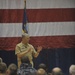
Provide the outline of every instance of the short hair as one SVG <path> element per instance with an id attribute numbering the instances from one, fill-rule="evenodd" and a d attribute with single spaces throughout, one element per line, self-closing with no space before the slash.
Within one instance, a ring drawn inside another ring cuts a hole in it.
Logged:
<path id="1" fill-rule="evenodd" d="M 11 63 L 8 67 L 9 72 L 10 70 L 10 75 L 17 75 L 17 66 L 16 65 L 12 63 L 12 65 Z"/>
<path id="2" fill-rule="evenodd" d="M 46 71 L 43 69 L 41 68 L 37 70 L 37 75 L 47 75 Z"/>
<path id="3" fill-rule="evenodd" d="M 28 56 L 23 56 L 22 58 L 21 56 L 21 61 L 22 63 L 26 63 L 30 64 L 30 62 Z"/>
<path id="4" fill-rule="evenodd" d="M 0 73 L 5 73 L 7 69 L 7 65 L 3 62 L 1 63 L 0 64 Z"/>
<path id="5" fill-rule="evenodd" d="M 45 64 L 41 63 L 38 67 L 39 68 L 41 68 L 45 70 L 46 72 L 47 70 L 47 66 Z"/>
<path id="6" fill-rule="evenodd" d="M 30 36 L 26 33 L 23 33 L 22 35 L 22 39 L 24 37 L 28 37 Z"/>
<path id="7" fill-rule="evenodd" d="M 71 74 L 75 74 L 75 65 L 71 65 L 69 69 L 69 73 Z"/>

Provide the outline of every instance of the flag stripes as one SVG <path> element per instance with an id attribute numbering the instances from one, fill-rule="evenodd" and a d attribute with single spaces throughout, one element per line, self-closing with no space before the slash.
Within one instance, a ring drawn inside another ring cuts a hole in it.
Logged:
<path id="1" fill-rule="evenodd" d="M 44 48 L 75 48 L 75 35 L 70 35 L 72 36 L 45 36 L 35 37 L 31 37 L 30 43 L 35 47 L 38 47 L 36 46 L 40 45 Z M 6 51 L 10 50 L 14 50 L 17 43 L 19 43 L 21 41 L 21 37 L 5 37 L 7 38 L 3 37 L 1 38 L 0 36 L 0 50 L 8 50 Z M 46 40 L 46 41 L 45 42 L 45 40 Z"/>
<path id="2" fill-rule="evenodd" d="M 43 46 L 43 48 L 75 48 L 75 0 L 45 0 L 41 1 L 43 0 L 26 0 L 26 9 L 28 21 L 28 32 L 31 38 L 30 43 L 35 47 L 39 45 Z M 0 50 L 14 50 L 15 47 L 17 43 L 19 43 L 21 40 L 22 30 L 23 16 L 24 4 L 24 0 L 0 0 Z"/>
<path id="3" fill-rule="evenodd" d="M 30 23 L 35 22 L 58 22 L 71 21 L 75 21 L 75 14 L 74 16 L 75 12 L 75 8 L 65 8 L 63 9 L 28 9 L 26 10 L 28 19 L 28 22 L 32 22 Z M 0 9 L 0 15 L 1 19 L 0 17 L 0 23 L 19 23 L 23 22 L 23 9 Z"/>

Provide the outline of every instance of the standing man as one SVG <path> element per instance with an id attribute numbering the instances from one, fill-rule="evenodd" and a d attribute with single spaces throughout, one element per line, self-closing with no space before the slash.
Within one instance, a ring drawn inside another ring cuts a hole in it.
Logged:
<path id="1" fill-rule="evenodd" d="M 27 33 L 23 33 L 25 34 L 22 34 L 22 39 L 21 43 L 17 44 L 15 50 L 15 54 L 17 55 L 18 67 L 20 67 L 21 61 L 21 57 L 26 56 L 28 56 L 29 60 L 33 67 L 33 60 L 32 62 L 33 56 L 36 57 L 37 57 L 42 49 L 41 45 L 40 47 L 37 47 L 37 52 L 31 44 L 29 44 L 29 42 L 30 38 L 28 34 Z"/>

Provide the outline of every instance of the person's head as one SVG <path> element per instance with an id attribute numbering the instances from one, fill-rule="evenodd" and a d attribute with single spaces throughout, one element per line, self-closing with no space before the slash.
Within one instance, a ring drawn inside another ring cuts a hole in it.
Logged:
<path id="1" fill-rule="evenodd" d="M 37 70 L 37 75 L 47 75 L 46 71 L 43 69 L 41 68 Z"/>
<path id="2" fill-rule="evenodd" d="M 69 74 L 74 75 L 75 75 L 75 65 L 71 65 L 69 69 Z"/>
<path id="3" fill-rule="evenodd" d="M 2 62 L 1 64 L 0 62 L 0 74 L 5 74 L 7 69 L 7 65 L 6 64 Z"/>
<path id="4" fill-rule="evenodd" d="M 16 65 L 12 63 L 12 64 L 9 65 L 6 73 L 8 75 L 17 75 L 17 66 Z"/>
<path id="5" fill-rule="evenodd" d="M 0 58 L 0 63 L 2 63 L 2 58 Z"/>
<path id="6" fill-rule="evenodd" d="M 28 56 L 23 56 L 21 59 L 21 63 L 28 63 L 29 65 L 30 62 Z"/>
<path id="7" fill-rule="evenodd" d="M 62 70 L 58 67 L 56 67 L 52 69 L 52 75 L 63 75 L 63 74 Z"/>
<path id="8" fill-rule="evenodd" d="M 23 33 L 22 36 L 22 43 L 26 44 L 29 43 L 30 38 L 28 34 L 27 33 Z"/>
<path id="9" fill-rule="evenodd" d="M 43 69 L 47 72 L 47 68 L 45 64 L 41 63 L 40 65 L 39 63 L 38 69 L 42 68 Z"/>

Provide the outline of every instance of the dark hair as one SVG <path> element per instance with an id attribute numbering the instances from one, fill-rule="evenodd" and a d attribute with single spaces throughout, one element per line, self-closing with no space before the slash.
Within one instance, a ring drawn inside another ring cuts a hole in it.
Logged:
<path id="1" fill-rule="evenodd" d="M 10 75 L 17 75 L 17 66 L 15 64 L 11 64 L 8 66 L 9 72 L 10 70 Z"/>
<path id="2" fill-rule="evenodd" d="M 7 69 L 7 65 L 6 64 L 2 62 L 1 64 L 0 62 L 0 73 L 5 73 Z"/>
<path id="3" fill-rule="evenodd" d="M 38 67 L 38 69 L 41 68 L 45 70 L 46 71 L 47 71 L 47 67 L 46 66 L 44 63 L 41 63 Z"/>
<path id="4" fill-rule="evenodd" d="M 21 58 L 21 62 L 24 63 L 29 63 L 30 65 L 30 62 L 28 56 L 24 56 Z"/>

